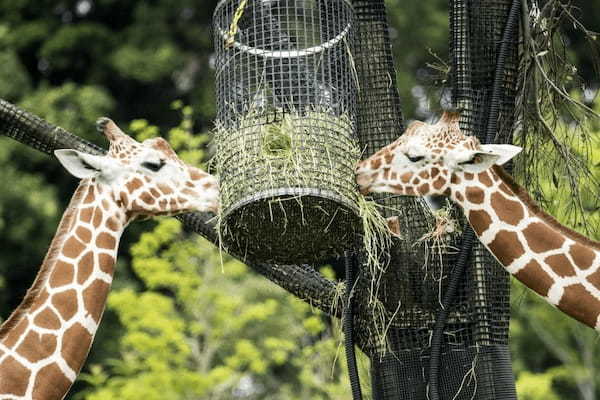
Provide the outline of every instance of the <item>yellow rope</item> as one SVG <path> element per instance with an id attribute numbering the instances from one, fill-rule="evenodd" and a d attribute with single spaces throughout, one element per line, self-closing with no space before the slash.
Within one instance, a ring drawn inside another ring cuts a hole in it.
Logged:
<path id="1" fill-rule="evenodd" d="M 238 29 L 238 23 L 243 15 L 247 2 L 247 0 L 241 0 L 237 8 L 231 23 L 229 31 L 227 35 L 227 38 L 225 42 L 225 48 L 229 48 L 233 46 Z"/>

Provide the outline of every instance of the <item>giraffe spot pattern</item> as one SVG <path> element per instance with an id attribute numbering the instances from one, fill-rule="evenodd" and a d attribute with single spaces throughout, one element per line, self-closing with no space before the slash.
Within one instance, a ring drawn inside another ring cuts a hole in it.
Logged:
<path id="1" fill-rule="evenodd" d="M 157 186 L 159 190 L 164 194 L 162 195 L 168 195 L 173 193 L 173 191 L 168 185 L 164 184 L 158 184 Z"/>
<path id="2" fill-rule="evenodd" d="M 119 195 L 119 197 L 123 205 L 128 205 L 129 203 L 129 201 L 127 193 L 125 191 L 121 191 Z"/>
<path id="3" fill-rule="evenodd" d="M 70 258 L 77 258 L 85 248 L 84 244 L 75 237 L 71 236 L 65 243 L 62 252 L 63 255 Z"/>
<path id="4" fill-rule="evenodd" d="M 19 339 L 26 330 L 27 329 L 28 323 L 26 319 L 22 319 L 12 330 L 10 330 L 3 341 L 3 343 L 6 347 L 11 348 L 17 343 Z"/>
<path id="5" fill-rule="evenodd" d="M 71 369 L 78 373 L 81 366 L 77 364 L 77 360 L 82 360 L 86 357 L 91 345 L 92 337 L 86 329 L 79 323 L 75 323 L 70 328 L 66 330 L 62 338 L 61 354 Z"/>
<path id="6" fill-rule="evenodd" d="M 80 260 L 78 264 L 77 273 L 77 281 L 80 285 L 84 283 L 89 277 L 92 273 L 94 268 L 94 255 L 92 251 L 88 251 Z"/>
<path id="7" fill-rule="evenodd" d="M 419 194 L 423 195 L 427 195 L 425 194 L 429 193 L 430 187 L 428 183 L 423 183 L 425 184 L 420 185 L 417 190 Z"/>
<path id="8" fill-rule="evenodd" d="M 84 243 L 90 243 L 92 234 L 90 230 L 84 227 L 81 226 L 76 229 L 76 234 L 79 239 Z"/>
<path id="9" fill-rule="evenodd" d="M 547 257 L 544 261 L 559 277 L 575 276 L 576 272 L 573 266 L 570 261 L 565 255 L 561 254 L 558 254 Z"/>
<path id="10" fill-rule="evenodd" d="M 72 383 L 63 373 L 57 365 L 53 363 L 44 367 L 37 373 L 32 394 L 32 400 L 62 399 L 63 394 L 67 392 Z"/>
<path id="11" fill-rule="evenodd" d="M 8 356 L 0 365 L 0 371 L 2 371 L 2 376 L 0 376 L 0 393 L 10 394 L 16 396 L 24 396 L 26 392 L 31 373 L 28 369 L 11 356 Z"/>
<path id="12" fill-rule="evenodd" d="M 106 226 L 107 224 L 107 228 L 114 232 L 120 231 L 121 225 L 116 217 L 110 217 L 107 221 Z"/>
<path id="13" fill-rule="evenodd" d="M 600 290 L 600 268 L 593 273 L 591 274 L 587 277 L 588 282 L 594 286 L 599 290 Z"/>
<path id="14" fill-rule="evenodd" d="M 18 353 L 30 362 L 34 363 L 47 358 L 51 356 L 55 351 L 57 344 L 56 336 L 49 334 L 40 334 L 34 331 L 30 330 L 25 337 L 17 349 L 17 353 Z"/>
<path id="15" fill-rule="evenodd" d="M 393 160 L 393 154 L 391 152 L 387 152 L 384 156 L 385 161 L 387 164 L 391 164 Z"/>
<path id="16" fill-rule="evenodd" d="M 155 198 L 148 192 L 144 192 L 140 197 L 141 201 L 142 201 L 147 204 L 152 205 L 155 203 Z"/>
<path id="17" fill-rule="evenodd" d="M 485 196 L 484 191 L 479 188 L 475 186 L 469 186 L 466 190 L 465 192 L 466 198 L 470 203 L 475 204 L 482 204 L 484 201 Z"/>
<path id="18" fill-rule="evenodd" d="M 101 232 L 97 237 L 96 242 L 96 246 L 100 248 L 109 249 L 114 249 L 116 246 L 116 238 L 113 236 L 105 232 Z"/>
<path id="19" fill-rule="evenodd" d="M 580 269 L 584 270 L 590 268 L 592 265 L 596 256 L 596 254 L 590 249 L 578 243 L 575 243 L 570 247 L 569 252 L 574 261 Z"/>
<path id="20" fill-rule="evenodd" d="M 482 236 L 480 235 L 488 229 L 492 222 L 492 219 L 488 212 L 484 210 L 471 210 L 468 215 L 469 221 L 477 235 Z"/>
<path id="21" fill-rule="evenodd" d="M 94 209 L 91 207 L 87 207 L 89 208 L 85 208 L 80 211 L 80 220 L 86 223 L 90 223 L 92 219 Z"/>
<path id="22" fill-rule="evenodd" d="M 461 203 L 464 201 L 464 197 L 461 192 L 456 192 L 455 196 L 458 202 Z"/>
<path id="23" fill-rule="evenodd" d="M 514 196 L 514 194 L 508 185 L 507 185 L 503 182 L 499 185 L 499 189 L 505 194 L 510 197 Z"/>
<path id="24" fill-rule="evenodd" d="M 500 220 L 508 224 L 516 226 L 525 216 L 524 210 L 521 204 L 515 201 L 508 199 L 498 192 L 494 192 L 491 196 L 491 206 L 495 211 Z"/>
<path id="25" fill-rule="evenodd" d="M 478 179 L 484 186 L 488 187 L 492 187 L 493 185 L 492 179 L 491 179 L 489 174 L 487 171 L 483 171 L 478 174 Z"/>
<path id="26" fill-rule="evenodd" d="M 88 188 L 86 196 L 84 200 L 85 205 L 86 204 L 93 203 L 95 200 L 94 187 L 90 185 Z"/>
<path id="27" fill-rule="evenodd" d="M 403 194 L 404 192 L 404 186 L 400 185 L 391 185 L 390 187 L 395 194 Z"/>
<path id="28" fill-rule="evenodd" d="M 190 171 L 190 178 L 193 180 L 198 180 L 203 178 L 203 177 L 207 175 L 203 173 L 199 170 L 195 168 L 191 168 Z"/>
<path id="29" fill-rule="evenodd" d="M 504 266 L 509 266 L 515 260 L 522 256 L 526 252 L 519 240 L 518 235 L 514 232 L 504 230 L 500 230 L 496 235 L 493 241 L 489 245 L 489 247 L 492 252 Z"/>
<path id="30" fill-rule="evenodd" d="M 557 232 L 552 229 L 545 224 L 540 222 L 535 222 L 528 225 L 523 231 L 525 237 L 528 245 L 531 250 L 536 253 L 541 253 L 561 248 L 565 240 L 565 238 Z"/>
<path id="31" fill-rule="evenodd" d="M 126 185 L 125 185 L 129 193 L 132 193 L 143 186 L 143 182 L 139 179 L 137 178 L 133 178 L 133 179 L 126 183 Z"/>
<path id="32" fill-rule="evenodd" d="M 433 185 L 434 189 L 439 190 L 445 185 L 446 181 L 442 176 L 439 176 L 433 183 Z"/>
<path id="33" fill-rule="evenodd" d="M 34 324 L 39 327 L 46 329 L 54 330 L 59 329 L 61 325 L 58 317 L 54 311 L 48 307 L 45 307 L 41 312 L 37 314 L 34 320 Z"/>
<path id="34" fill-rule="evenodd" d="M 524 283 L 537 293 L 544 297 L 546 297 L 555 280 L 545 271 L 537 261 L 532 260 L 514 275 L 520 281 Z"/>
<path id="35" fill-rule="evenodd" d="M 47 290 L 43 289 L 38 294 L 31 307 L 30 311 L 33 312 L 37 310 L 46 304 L 46 302 L 49 296 Z"/>
<path id="36" fill-rule="evenodd" d="M 581 284 L 575 284 L 565 287 L 563 296 L 562 296 L 558 304 L 558 308 L 586 325 L 594 327 L 600 313 L 600 301 L 595 297 Z"/>
<path id="37" fill-rule="evenodd" d="M 55 288 L 69 284 L 73 282 L 74 271 L 73 265 L 60 260 L 55 263 L 55 265 L 49 279 L 49 284 L 51 288 Z"/>
<path id="38" fill-rule="evenodd" d="M 111 256 L 107 254 L 103 253 L 102 253 L 98 255 L 99 261 L 99 266 L 100 270 L 110 275 L 112 275 L 114 271 L 114 267 L 115 259 Z"/>
<path id="39" fill-rule="evenodd" d="M 99 228 L 102 222 L 103 218 L 103 214 L 102 210 L 98 207 L 96 207 L 94 211 L 93 221 L 93 225 L 95 228 Z"/>
<path id="40" fill-rule="evenodd" d="M 64 320 L 70 320 L 74 316 L 76 312 L 78 307 L 77 302 L 76 291 L 72 289 L 68 290 L 54 294 L 51 299 L 52 303 L 59 313 Z"/>
<path id="41" fill-rule="evenodd" d="M 96 280 L 88 286 L 83 292 L 83 299 L 85 308 L 96 322 L 98 323 L 99 321 L 105 306 L 106 300 L 110 287 L 108 283 L 100 280 Z"/>

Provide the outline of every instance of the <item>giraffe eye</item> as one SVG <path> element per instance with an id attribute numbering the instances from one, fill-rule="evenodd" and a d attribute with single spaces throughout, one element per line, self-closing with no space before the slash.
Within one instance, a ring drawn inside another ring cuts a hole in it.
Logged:
<path id="1" fill-rule="evenodd" d="M 163 160 L 159 160 L 161 161 L 157 163 L 155 162 L 150 162 L 148 161 L 142 162 L 141 166 L 145 168 L 154 172 L 158 172 L 165 164 L 165 161 Z"/>
<path id="2" fill-rule="evenodd" d="M 407 158 L 412 162 L 418 162 L 424 159 L 426 157 L 422 156 L 411 156 L 407 155 Z"/>

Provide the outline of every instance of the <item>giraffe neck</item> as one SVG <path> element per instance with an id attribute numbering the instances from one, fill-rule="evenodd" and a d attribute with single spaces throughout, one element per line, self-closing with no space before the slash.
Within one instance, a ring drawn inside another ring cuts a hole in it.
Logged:
<path id="1" fill-rule="evenodd" d="M 600 331 L 600 243 L 595 242 L 564 226 L 543 211 L 511 177 L 500 166 L 495 166 L 491 169 L 476 175 L 467 174 L 455 184 L 451 196 L 463 209 L 470 223 L 480 240 L 503 266 L 520 281 L 567 314 L 593 328 Z"/>
<path id="2" fill-rule="evenodd" d="M 23 399 L 63 399 L 86 359 L 103 312 L 112 278 L 119 239 L 127 222 L 126 214 L 103 186 L 85 179 L 77 189 L 60 223 L 59 227 L 34 283 L 19 306 L 0 328 L 0 398 Z"/>

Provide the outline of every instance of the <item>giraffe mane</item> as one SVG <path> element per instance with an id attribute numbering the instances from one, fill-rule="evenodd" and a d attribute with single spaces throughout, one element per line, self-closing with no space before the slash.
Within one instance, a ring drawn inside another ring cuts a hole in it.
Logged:
<path id="1" fill-rule="evenodd" d="M 520 200 L 524 202 L 532 213 L 550 226 L 563 234 L 570 239 L 575 241 L 583 245 L 588 246 L 596 250 L 600 250 L 600 242 L 591 239 L 567 227 L 562 224 L 552 216 L 546 213 L 529 195 L 525 189 L 521 186 L 499 165 L 494 165 L 492 168 L 496 174 L 513 192 Z"/>
<path id="2" fill-rule="evenodd" d="M 31 307 L 35 299 L 44 286 L 52 266 L 57 260 L 59 254 L 65 241 L 65 237 L 69 231 L 73 224 L 78 207 L 82 200 L 90 185 L 81 183 L 77 188 L 65 212 L 62 217 L 55 235 L 32 286 L 28 290 L 20 304 L 0 327 L 0 340 L 4 338 L 21 320 Z"/>

